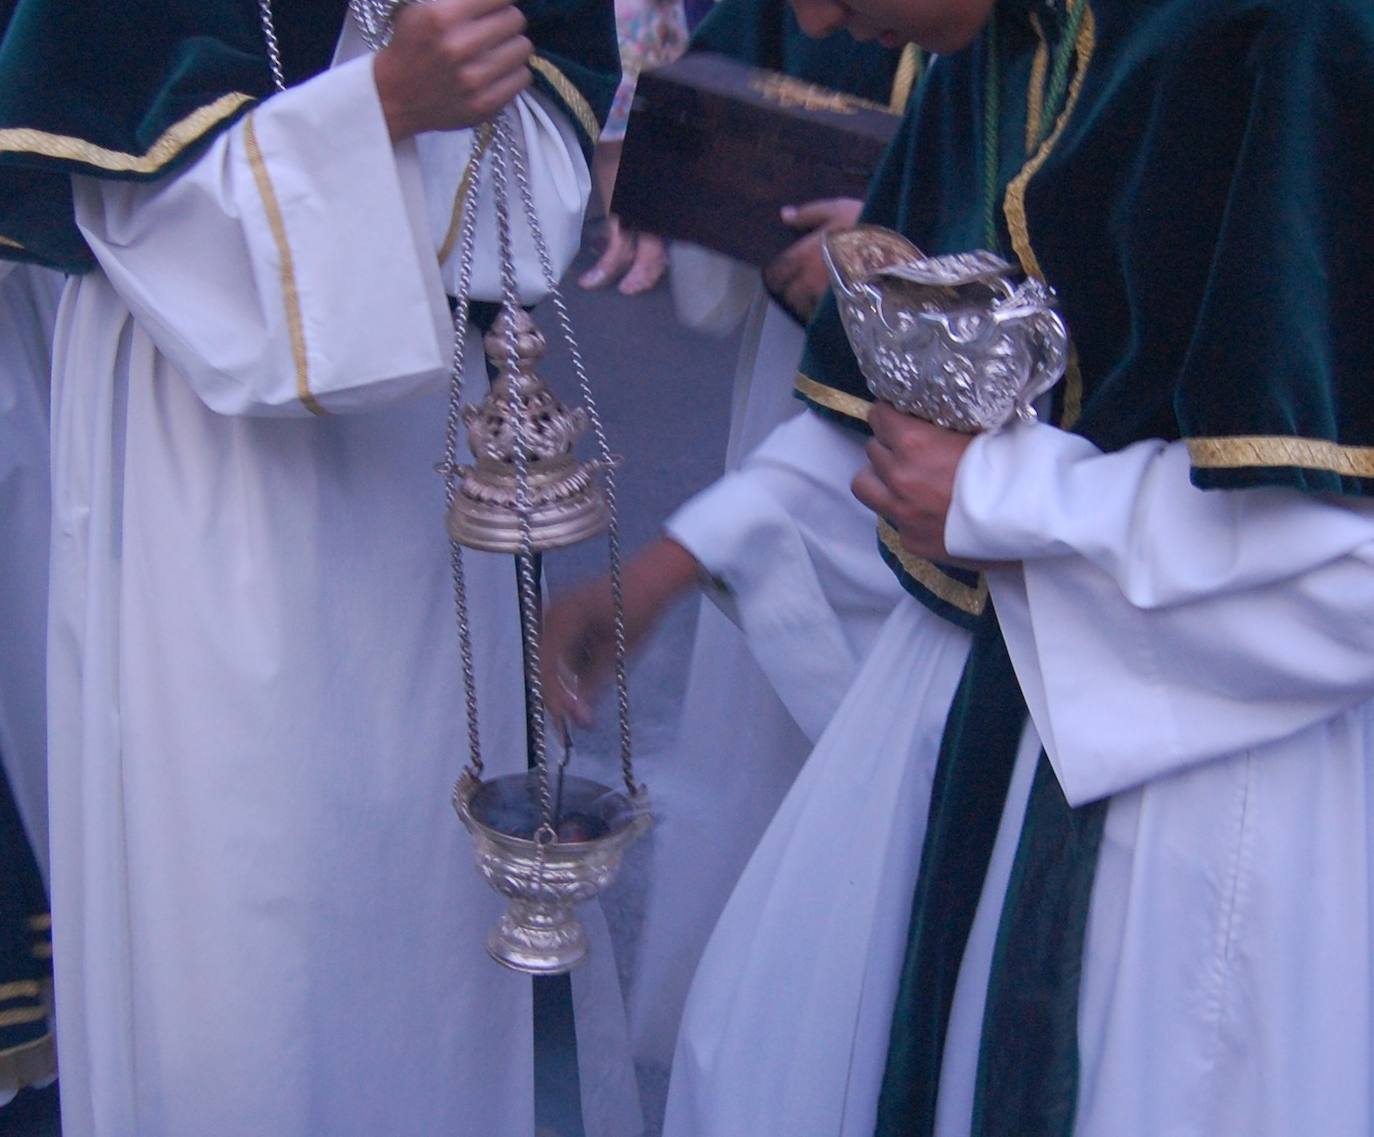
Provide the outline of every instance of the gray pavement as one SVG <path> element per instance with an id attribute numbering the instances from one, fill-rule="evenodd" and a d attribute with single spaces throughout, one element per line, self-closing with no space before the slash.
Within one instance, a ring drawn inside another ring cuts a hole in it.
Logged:
<path id="1" fill-rule="evenodd" d="M 611 289 L 585 294 L 571 280 L 591 259 L 584 253 L 570 275 L 565 295 L 613 449 L 624 459 L 619 472 L 622 527 L 627 551 L 649 540 L 670 510 L 718 476 L 723 464 L 737 341 L 699 336 L 677 325 L 666 286 L 642 297 L 624 298 Z M 667 756 L 676 727 L 696 609 L 686 603 L 670 616 L 633 668 L 631 683 L 634 723 L 642 776 L 652 784 L 654 766 Z M 584 1133 L 578 1109 L 575 1055 L 569 1046 L 567 995 L 553 985 L 536 1001 L 536 1107 L 540 1129 L 558 1137 L 599 1137 Z M 643 872 L 648 847 L 641 846 L 630 859 L 621 880 L 605 901 L 622 968 L 633 961 L 637 923 L 648 883 Z M 57 1137 L 59 1131 L 56 1089 L 23 1092 L 10 1106 L 0 1108 L 0 1137 Z M 546 574 L 553 592 L 605 569 L 605 543 L 591 542 L 546 558 Z M 577 762 L 605 766 L 616 752 L 610 715 L 602 714 L 600 725 L 581 743 Z M 640 1070 L 650 1137 L 656 1135 L 666 1086 L 666 1071 Z M 554 345 L 546 373 L 560 394 L 571 402 L 577 387 L 566 357 Z M 552 344 L 557 332 L 551 310 L 535 313 Z M 478 1135 L 397 1134 L 385 1137 L 479 1137 Z"/>

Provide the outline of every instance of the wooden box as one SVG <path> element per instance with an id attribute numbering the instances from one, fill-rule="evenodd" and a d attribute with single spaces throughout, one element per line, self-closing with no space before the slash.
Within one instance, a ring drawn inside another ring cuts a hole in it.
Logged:
<path id="1" fill-rule="evenodd" d="M 901 118 L 876 104 L 712 54 L 693 53 L 668 66 L 641 74 L 633 103 L 612 208 L 626 224 L 670 238 L 688 240 L 758 266 L 764 265 L 801 236 L 778 219 L 781 206 L 834 197 L 861 198 Z"/>

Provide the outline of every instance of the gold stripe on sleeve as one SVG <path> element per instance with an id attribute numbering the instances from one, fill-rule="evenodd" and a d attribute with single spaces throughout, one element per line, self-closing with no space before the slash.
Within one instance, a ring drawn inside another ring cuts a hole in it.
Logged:
<path id="1" fill-rule="evenodd" d="M 171 126 L 142 154 L 127 153 L 102 147 L 80 138 L 61 135 L 29 128 L 11 128 L 0 130 L 0 152 L 20 153 L 71 161 L 114 172 L 151 174 L 158 171 L 187 147 L 255 97 L 245 93 L 231 92 L 198 109 Z"/>
<path id="2" fill-rule="evenodd" d="M 22 998 L 26 999 L 37 998 L 40 993 L 40 986 L 37 981 L 29 980 L 20 980 L 11 982 L 0 984 L 0 1001 L 6 1001 Z"/>
<path id="3" fill-rule="evenodd" d="M 859 397 L 825 386 L 799 371 L 795 380 L 795 389 L 808 400 L 818 405 L 841 415 L 866 423 L 871 406 L 870 402 Z"/>
<path id="4" fill-rule="evenodd" d="M 7 237 L 0 235 L 0 247 L 2 247 L 22 250 L 24 246 L 19 242 Z"/>
<path id="5" fill-rule="evenodd" d="M 600 135 L 600 124 L 589 102 L 577 87 L 557 66 L 542 56 L 536 55 L 530 59 L 530 67 L 546 79 L 574 116 L 589 141 L 595 145 Z"/>
<path id="6" fill-rule="evenodd" d="M 310 390 L 308 353 L 305 340 L 300 300 L 293 259 L 285 228 L 284 218 L 258 143 L 253 115 L 245 120 L 244 133 L 245 149 L 279 255 L 281 284 L 296 375 L 297 398 L 311 413 L 322 416 L 327 413 Z"/>
<path id="7" fill-rule="evenodd" d="M 1374 477 L 1374 447 L 1349 446 L 1325 440 L 1309 439 L 1293 436 L 1237 436 L 1192 438 L 1186 440 L 1192 466 L 1203 469 L 1294 467 L 1331 472 L 1350 477 Z"/>
<path id="8" fill-rule="evenodd" d="M 27 921 L 29 929 L 36 932 L 49 931 L 52 926 L 52 919 L 50 914 L 44 913 L 44 914 L 32 916 Z"/>
<path id="9" fill-rule="evenodd" d="M 972 616 L 980 616 L 986 606 L 988 595 L 986 579 L 980 575 L 976 586 L 971 587 L 945 574 L 935 563 L 915 556 L 902 546 L 897 531 L 887 521 L 879 520 L 878 533 L 883 545 L 898 561 L 905 572 L 940 600 Z"/>

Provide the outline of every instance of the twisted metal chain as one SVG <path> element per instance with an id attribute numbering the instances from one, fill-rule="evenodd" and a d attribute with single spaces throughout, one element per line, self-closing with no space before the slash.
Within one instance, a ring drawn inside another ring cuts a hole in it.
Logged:
<path id="1" fill-rule="evenodd" d="M 482 155 L 486 145 L 484 131 L 474 133 L 467 169 L 470 173 L 462 211 L 459 248 L 459 274 L 454 315 L 454 341 L 445 429 L 445 457 L 439 468 L 445 479 L 445 508 L 450 511 L 457 496 L 460 478 L 459 443 L 463 426 L 465 353 L 471 303 L 471 283 L 475 261 L 476 207 L 482 179 Z M 484 770 L 481 747 L 474 657 L 462 545 L 450 537 L 450 558 L 469 744 L 469 769 L 479 781 Z"/>
<path id="2" fill-rule="evenodd" d="M 386 46 L 391 37 L 396 10 L 405 2 L 424 2 L 424 0 L 349 0 L 349 10 L 358 26 L 366 47 L 375 52 Z M 275 90 L 280 93 L 286 88 L 279 46 L 270 0 L 259 0 L 260 17 L 268 52 L 269 65 Z"/>
<path id="3" fill-rule="evenodd" d="M 610 449 L 603 422 L 598 411 L 585 365 L 542 231 L 539 225 L 526 161 L 519 147 L 513 148 L 513 169 L 549 296 L 557 315 L 560 333 L 565 342 L 577 377 L 580 395 L 592 429 L 603 474 L 608 516 L 607 537 L 613 614 L 614 658 L 620 757 L 624 782 L 631 796 L 640 792 L 634 777 L 628 679 L 628 657 L 621 546 L 616 491 L 616 460 Z"/>
<path id="4" fill-rule="evenodd" d="M 538 584 L 536 576 L 531 519 L 532 507 L 529 490 L 529 460 L 534 448 L 528 410 L 518 391 L 511 387 L 508 409 L 515 427 L 516 510 L 522 547 L 517 557 L 520 617 L 525 649 L 531 750 L 536 764 L 543 834 L 552 834 L 555 819 L 552 787 L 545 738 L 545 706 L 542 682 Z M 511 224 L 508 173 L 516 146 L 512 121 L 515 111 L 508 107 L 495 119 L 492 152 L 493 197 L 495 204 L 503 305 L 508 314 L 505 331 L 508 364 L 513 372 L 518 360 L 517 331 L 514 316 L 519 307 Z"/>
<path id="5" fill-rule="evenodd" d="M 268 54 L 268 58 L 274 89 L 279 93 L 286 89 L 279 44 L 276 34 L 274 20 L 270 0 L 260 0 L 259 6 L 261 23 Z"/>
<path id="6" fill-rule="evenodd" d="M 405 0 L 349 0 L 349 9 L 360 30 L 364 42 L 369 49 L 375 52 L 386 46 L 392 35 L 395 12 Z"/>

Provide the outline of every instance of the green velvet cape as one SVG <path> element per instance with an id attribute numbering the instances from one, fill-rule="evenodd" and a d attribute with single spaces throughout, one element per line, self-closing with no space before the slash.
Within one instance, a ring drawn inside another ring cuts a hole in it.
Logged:
<path id="1" fill-rule="evenodd" d="M 871 43 L 860 43 L 842 31 L 818 41 L 804 35 L 787 0 L 718 0 L 693 34 L 689 50 L 715 53 L 835 90 L 839 90 L 900 111 L 905 105 L 915 76 L 914 49 L 906 53 Z"/>
<path id="2" fill-rule="evenodd" d="M 5 31 L 0 46 L 0 256 L 28 260 L 76 273 L 93 267 L 92 257 L 74 224 L 69 175 L 75 173 L 116 179 L 153 180 L 197 159 L 212 139 L 273 91 L 257 0 L 0 0 Z M 536 86 L 567 109 L 589 155 L 619 79 L 619 62 L 611 0 L 521 0 L 537 55 L 533 70 Z M 288 85 L 300 83 L 329 67 L 346 12 L 346 0 L 273 0 L 274 16 Z"/>
<path id="3" fill-rule="evenodd" d="M 1058 16 L 1045 0 L 1003 0 L 1000 32 L 1000 167 L 996 176 L 1001 251 L 1055 287 L 1076 348 L 1075 364 L 1057 394 L 1053 420 L 1111 451 L 1143 438 L 1189 441 L 1195 485 L 1210 489 L 1276 484 L 1310 492 L 1361 495 L 1374 491 L 1374 320 L 1369 312 L 1374 245 L 1374 185 L 1369 156 L 1374 150 L 1374 5 L 1361 0 L 1094 0 L 1076 40 L 1075 77 L 1059 127 L 1044 144 L 1027 149 L 1025 131 L 1041 31 L 1053 42 Z M 866 220 L 899 229 L 930 254 L 983 246 L 986 39 L 931 66 L 867 201 Z M 870 398 L 830 301 L 813 320 L 797 386 L 802 399 L 859 426 Z M 966 622 L 984 609 L 986 591 L 973 575 L 931 565 L 903 553 L 889 532 L 883 550 L 910 590 L 946 616 Z"/>

